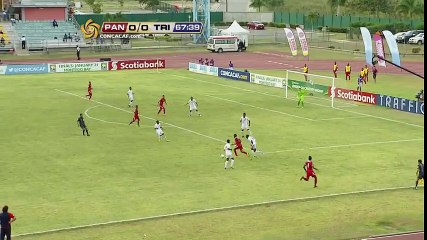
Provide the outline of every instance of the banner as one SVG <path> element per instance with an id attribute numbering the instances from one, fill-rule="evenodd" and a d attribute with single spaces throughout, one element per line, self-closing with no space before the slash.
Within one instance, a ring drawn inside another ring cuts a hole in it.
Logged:
<path id="1" fill-rule="evenodd" d="M 309 54 L 307 41 L 306 36 L 304 32 L 301 28 L 297 27 L 296 28 L 297 33 L 302 50 L 303 56 L 308 56 Z"/>
<path id="2" fill-rule="evenodd" d="M 375 43 L 375 47 L 377 56 L 379 56 L 385 59 L 384 46 L 383 39 L 380 34 L 379 32 L 378 32 L 374 34 L 373 38 Z M 386 67 L 386 63 L 384 60 L 380 59 L 378 59 L 378 64 L 379 66 Z"/>
<path id="3" fill-rule="evenodd" d="M 209 75 L 216 76 L 218 76 L 218 67 L 210 66 L 199 64 L 193 63 L 189 63 L 189 67 L 188 70 L 192 72 Z"/>
<path id="4" fill-rule="evenodd" d="M 0 75 L 2 75 L 6 73 L 7 66 L 0 66 Z"/>
<path id="5" fill-rule="evenodd" d="M 23 64 L 21 65 L 7 65 L 5 74 L 33 74 L 44 73 L 48 73 L 49 69 L 49 65 L 47 64 Z"/>
<path id="6" fill-rule="evenodd" d="M 353 101 L 363 103 L 375 105 L 377 104 L 377 101 L 378 95 L 373 93 L 355 91 L 347 89 L 338 88 L 334 88 L 334 92 L 332 92 L 331 87 L 329 87 L 328 92 L 329 92 L 329 96 L 332 96 L 333 93 L 335 98 L 336 98 Z"/>
<path id="7" fill-rule="evenodd" d="M 400 56 L 396 40 L 391 32 L 387 30 L 386 30 L 382 32 L 385 38 L 391 54 L 392 58 L 392 63 L 396 64 L 396 65 L 400 66 Z"/>
<path id="8" fill-rule="evenodd" d="M 50 64 L 50 68 L 49 72 L 54 73 L 75 72 L 81 72 L 102 71 L 106 71 L 107 69 L 107 62 L 88 62 L 86 63 L 68 63 L 54 64 Z"/>
<path id="9" fill-rule="evenodd" d="M 326 95 L 327 93 L 328 95 L 328 86 L 326 86 L 318 84 L 312 84 L 308 82 L 299 81 L 295 80 L 288 79 L 288 86 L 291 88 L 295 89 L 299 89 L 301 88 L 307 91 L 317 93 Z"/>
<path id="10" fill-rule="evenodd" d="M 284 28 L 285 34 L 288 40 L 292 55 L 295 56 L 297 55 L 297 47 L 294 35 L 292 31 L 288 28 Z"/>
<path id="11" fill-rule="evenodd" d="M 268 86 L 280 88 L 283 88 L 283 83 L 284 79 L 282 78 L 270 76 L 263 75 L 257 74 L 252 74 L 251 72 L 250 77 L 250 82 L 253 83 Z"/>
<path id="12" fill-rule="evenodd" d="M 117 70 L 125 70 L 144 69 L 148 69 L 165 68 L 165 60 L 163 59 L 151 59 L 145 60 L 139 59 L 141 60 L 132 60 L 112 61 L 108 62 L 108 70 L 114 71 Z"/>
<path id="13" fill-rule="evenodd" d="M 228 69 L 222 68 L 218 68 L 218 76 L 224 78 L 226 78 L 234 80 L 244 81 L 249 82 L 250 80 L 250 74 L 249 72 L 245 72 Z"/>
<path id="14" fill-rule="evenodd" d="M 379 106 L 390 108 L 406 112 L 420 114 L 424 115 L 424 102 L 421 102 L 413 100 L 384 95 L 378 95 L 378 99 L 377 104 Z"/>
<path id="15" fill-rule="evenodd" d="M 366 27 L 360 27 L 361 32 L 364 44 L 365 50 L 365 55 L 366 63 L 371 66 L 372 66 L 372 59 L 373 55 L 372 44 L 371 35 L 369 31 Z"/>

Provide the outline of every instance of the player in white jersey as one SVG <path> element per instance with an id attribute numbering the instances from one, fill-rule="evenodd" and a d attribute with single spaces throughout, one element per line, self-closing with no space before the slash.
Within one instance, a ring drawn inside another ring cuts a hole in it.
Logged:
<path id="1" fill-rule="evenodd" d="M 247 140 L 250 142 L 251 146 L 251 150 L 255 153 L 257 150 L 256 144 L 256 140 L 253 136 L 247 135 L 246 136 Z"/>
<path id="2" fill-rule="evenodd" d="M 191 96 L 189 101 L 188 101 L 186 105 L 189 105 L 189 116 L 192 116 L 192 112 L 194 111 L 198 113 L 198 116 L 202 116 L 201 115 L 198 111 L 197 106 L 198 108 L 198 104 L 196 100 L 192 97 Z"/>
<path id="3" fill-rule="evenodd" d="M 231 146 L 230 141 L 228 138 L 224 147 L 226 161 L 225 162 L 225 168 L 226 170 L 229 162 L 229 160 L 231 160 L 230 162 L 231 166 L 230 166 L 233 170 L 234 166 L 234 158 L 232 154 L 232 150 Z"/>
<path id="4" fill-rule="evenodd" d="M 134 97 L 134 93 L 133 92 L 132 87 L 129 87 L 129 89 L 127 93 L 127 94 L 129 101 L 129 105 L 128 105 L 129 107 L 133 106 Z"/>
<path id="5" fill-rule="evenodd" d="M 244 137 L 244 130 L 247 130 L 251 135 L 250 126 L 250 120 L 246 115 L 246 113 L 243 113 L 243 115 L 240 120 L 241 125 L 242 137 Z"/>
<path id="6" fill-rule="evenodd" d="M 158 136 L 159 142 L 162 138 L 165 139 L 167 141 L 168 141 L 166 137 L 162 127 L 159 121 L 157 119 L 155 124 L 154 127 L 154 128 L 156 132 L 156 133 Z"/>

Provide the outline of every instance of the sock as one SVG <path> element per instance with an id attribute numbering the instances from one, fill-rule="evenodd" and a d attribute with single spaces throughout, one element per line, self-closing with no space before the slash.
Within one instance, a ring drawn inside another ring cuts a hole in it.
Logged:
<path id="1" fill-rule="evenodd" d="M 138 123 L 138 127 L 140 127 L 140 121 L 138 119 L 137 125 Z"/>
<path id="2" fill-rule="evenodd" d="M 85 130 L 83 130 L 83 135 L 85 135 Z"/>
<path id="3" fill-rule="evenodd" d="M 89 136 L 88 130 L 86 128 L 86 134 Z"/>
<path id="4" fill-rule="evenodd" d="M 316 188 L 317 184 L 317 176 L 314 176 L 315 181 L 314 185 Z"/>
<path id="5" fill-rule="evenodd" d="M 235 167 L 234 166 L 234 159 L 231 159 L 231 168 Z"/>
<path id="6" fill-rule="evenodd" d="M 159 114 L 161 111 L 161 109 L 160 109 L 157 114 Z"/>
<path id="7" fill-rule="evenodd" d="M 415 187 L 419 186 L 418 185 L 419 180 L 416 180 Z"/>
<path id="8" fill-rule="evenodd" d="M 224 168 L 226 169 L 228 164 L 228 160 L 226 160 L 225 163 L 225 167 Z"/>

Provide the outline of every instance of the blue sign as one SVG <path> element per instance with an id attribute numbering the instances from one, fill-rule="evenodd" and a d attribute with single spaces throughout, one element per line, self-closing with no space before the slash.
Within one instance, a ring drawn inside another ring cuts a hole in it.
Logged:
<path id="1" fill-rule="evenodd" d="M 235 80 L 250 82 L 250 74 L 249 72 L 245 72 L 228 69 L 222 68 L 218 68 L 218 76 L 221 77 L 230 79 Z"/>
<path id="2" fill-rule="evenodd" d="M 21 65 L 7 65 L 6 71 L 5 74 L 29 74 L 44 73 L 48 73 L 49 69 L 49 68 L 48 64 L 25 64 Z"/>
<path id="3" fill-rule="evenodd" d="M 424 102 L 419 102 L 419 101 L 402 98 L 395 97 L 391 96 L 383 95 L 378 94 L 377 101 L 377 105 L 402 111 L 424 115 Z"/>

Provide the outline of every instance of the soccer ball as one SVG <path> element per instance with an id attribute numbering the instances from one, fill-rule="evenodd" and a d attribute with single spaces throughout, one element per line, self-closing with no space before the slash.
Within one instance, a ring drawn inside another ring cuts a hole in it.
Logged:
<path id="1" fill-rule="evenodd" d="M 224 154 L 221 154 L 220 157 L 223 158 L 225 157 Z"/>

